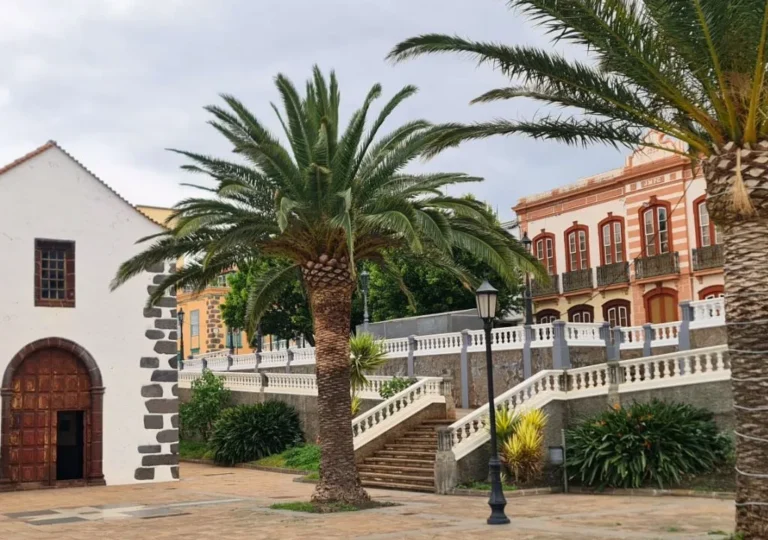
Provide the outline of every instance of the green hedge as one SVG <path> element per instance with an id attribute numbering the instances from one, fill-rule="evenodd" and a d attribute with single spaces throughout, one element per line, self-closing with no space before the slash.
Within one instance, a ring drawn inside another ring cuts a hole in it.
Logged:
<path id="1" fill-rule="evenodd" d="M 732 449 L 731 438 L 719 433 L 711 412 L 684 404 L 655 401 L 648 403 L 635 403 L 627 408 L 614 408 L 589 419 L 567 433 L 567 463 L 569 475 L 588 486 L 636 488 L 651 483 L 662 487 L 680 482 L 685 476 L 711 472 L 726 461 Z"/>
<path id="2" fill-rule="evenodd" d="M 216 462 L 228 465 L 252 461 L 281 452 L 304 441 L 297 411 L 291 406 L 279 401 L 269 401 L 252 405 L 241 405 L 225 410 L 214 424 L 209 444 Z"/>

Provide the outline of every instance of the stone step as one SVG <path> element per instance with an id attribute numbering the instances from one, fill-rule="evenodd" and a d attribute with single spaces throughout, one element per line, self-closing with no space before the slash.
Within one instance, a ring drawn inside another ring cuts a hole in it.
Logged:
<path id="1" fill-rule="evenodd" d="M 422 485 L 387 482 L 367 481 L 361 479 L 361 483 L 365 487 L 384 489 L 388 489 L 434 493 L 434 486 L 428 486 Z"/>
<path id="2" fill-rule="evenodd" d="M 423 443 L 436 444 L 437 440 L 437 437 L 426 437 L 418 436 L 406 435 L 396 440 L 399 442 L 412 442 Z"/>
<path id="3" fill-rule="evenodd" d="M 401 474 L 397 474 L 373 472 L 359 472 L 360 476 L 361 482 L 370 481 L 383 481 L 388 482 L 390 481 L 402 484 L 411 484 L 419 486 L 425 486 L 434 488 L 434 477 L 417 476 L 413 476 Z"/>
<path id="4" fill-rule="evenodd" d="M 362 472 L 373 472 L 404 475 L 411 476 L 416 476 L 430 478 L 434 478 L 434 472 L 433 468 L 398 466 L 384 465 L 366 464 L 358 465 L 358 470 Z"/>
<path id="5" fill-rule="evenodd" d="M 416 468 L 422 468 L 430 470 L 433 470 L 434 466 L 434 460 L 418 459 L 409 459 L 386 457 L 382 457 L 374 455 L 374 456 L 367 458 L 363 461 L 363 464 L 368 465 L 375 465 L 396 466 Z"/>
<path id="6" fill-rule="evenodd" d="M 418 451 L 396 450 L 382 450 L 376 453 L 376 457 L 406 458 L 434 460 L 435 459 L 436 451 Z"/>
<path id="7" fill-rule="evenodd" d="M 443 426 L 443 425 L 447 426 L 452 424 L 456 421 L 453 419 L 433 419 L 429 420 L 426 420 L 421 423 L 421 426 Z"/>
<path id="8" fill-rule="evenodd" d="M 414 443 L 397 441 L 399 442 L 390 444 L 386 444 L 384 448 L 387 450 L 403 450 L 426 451 L 430 451 L 437 452 L 437 445 L 435 444 Z"/>

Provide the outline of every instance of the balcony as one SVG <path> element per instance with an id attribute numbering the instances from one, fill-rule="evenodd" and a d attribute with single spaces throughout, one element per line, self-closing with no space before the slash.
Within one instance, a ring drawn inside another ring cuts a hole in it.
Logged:
<path id="1" fill-rule="evenodd" d="M 723 249 L 721 243 L 709 246 L 692 250 L 692 254 L 693 270 L 695 271 L 708 269 L 722 267 L 724 263 Z"/>
<path id="2" fill-rule="evenodd" d="M 592 271 L 591 267 L 586 269 L 562 273 L 563 293 L 566 293 L 586 289 L 591 289 L 594 287 L 593 282 Z"/>
<path id="3" fill-rule="evenodd" d="M 636 279 L 640 280 L 659 276 L 679 273 L 679 259 L 678 252 L 670 252 L 659 255 L 637 259 L 635 263 L 635 269 Z"/>
<path id="4" fill-rule="evenodd" d="M 600 287 L 623 283 L 629 283 L 629 262 L 621 262 L 612 264 L 604 265 L 597 268 L 597 276 L 598 286 Z"/>
<path id="5" fill-rule="evenodd" d="M 558 275 L 549 276 L 549 283 L 539 283 L 535 280 L 531 280 L 531 285 L 532 297 L 550 296 L 559 294 L 558 279 Z"/>

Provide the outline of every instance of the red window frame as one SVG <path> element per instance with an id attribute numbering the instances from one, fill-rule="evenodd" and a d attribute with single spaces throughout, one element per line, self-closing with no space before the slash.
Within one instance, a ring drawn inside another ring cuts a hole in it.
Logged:
<path id="1" fill-rule="evenodd" d="M 639 222 L 642 250 L 644 256 L 649 257 L 669 253 L 673 251 L 673 245 L 671 219 L 672 220 L 670 203 L 652 198 L 650 204 L 641 208 L 639 212 Z M 661 229 L 660 215 L 663 210 L 666 217 L 664 222 L 666 237 L 666 241 L 662 238 Z M 649 232 L 646 222 L 646 215 L 651 215 L 651 222 L 653 230 Z M 649 243 L 649 236 L 653 239 L 653 243 Z"/>
<path id="2" fill-rule="evenodd" d="M 696 243 L 698 248 L 708 247 L 720 243 L 720 234 L 715 224 L 709 215 L 706 205 L 706 194 L 694 200 L 693 204 L 696 232 Z M 705 216 L 708 223 L 703 225 L 702 220 Z M 705 231 L 707 236 L 705 238 Z"/>
<path id="3" fill-rule="evenodd" d="M 39 307 L 52 307 L 75 308 L 75 242 L 66 240 L 35 239 L 34 250 L 35 271 L 34 280 L 34 306 Z"/>
<path id="4" fill-rule="evenodd" d="M 540 311 L 535 314 L 534 318 L 537 324 L 541 324 L 550 323 L 560 319 L 560 312 L 554 309 L 546 309 Z"/>
<path id="5" fill-rule="evenodd" d="M 609 213 L 608 217 L 598 224 L 598 235 L 600 250 L 600 255 L 601 265 L 613 264 L 628 261 L 627 246 L 625 234 L 625 221 L 623 217 L 613 216 Z M 608 244 L 605 243 L 605 228 L 608 228 L 609 233 Z M 617 260 L 621 254 L 621 260 Z M 618 236 L 616 228 L 618 225 Z"/>
<path id="6" fill-rule="evenodd" d="M 705 288 L 699 291 L 698 295 L 700 300 L 705 300 L 711 298 L 722 297 L 724 294 L 724 285 L 713 285 Z"/>
<path id="7" fill-rule="evenodd" d="M 549 274 L 553 276 L 557 275 L 556 248 L 555 238 L 554 234 L 542 232 L 532 240 L 533 254 L 542 264 L 547 270 Z"/>
<path id="8" fill-rule="evenodd" d="M 590 323 L 594 322 L 594 307 L 587 305 L 580 305 L 572 307 L 568 311 L 568 321 L 575 323 Z"/>
<path id="9" fill-rule="evenodd" d="M 590 268 L 589 245 L 589 230 L 587 226 L 575 224 L 564 232 L 565 245 L 566 265 L 567 272 L 578 270 L 584 270 Z"/>
<path id="10" fill-rule="evenodd" d="M 631 326 L 631 303 L 627 300 L 617 299 L 605 303 L 602 307 L 604 321 L 608 322 L 612 327 L 617 326 Z M 622 317 L 622 309 L 625 315 L 626 316 Z"/>

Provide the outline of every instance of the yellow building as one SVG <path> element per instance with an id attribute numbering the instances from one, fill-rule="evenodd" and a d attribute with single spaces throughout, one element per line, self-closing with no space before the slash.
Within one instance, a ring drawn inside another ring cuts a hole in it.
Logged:
<path id="1" fill-rule="evenodd" d="M 231 337 L 222 317 L 220 306 L 225 300 L 228 290 L 226 273 L 222 275 L 200 294 L 195 294 L 189 289 L 177 291 L 177 311 L 185 313 L 179 341 L 179 349 L 185 357 L 232 347 L 231 340 L 234 340 L 235 355 L 253 352 L 248 343 L 245 332 L 239 332 Z M 172 212 L 171 208 L 143 205 L 136 208 L 152 220 L 164 225 Z M 183 266 L 183 258 L 177 262 L 177 267 Z M 272 341 L 267 340 L 267 349 Z"/>

